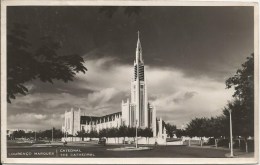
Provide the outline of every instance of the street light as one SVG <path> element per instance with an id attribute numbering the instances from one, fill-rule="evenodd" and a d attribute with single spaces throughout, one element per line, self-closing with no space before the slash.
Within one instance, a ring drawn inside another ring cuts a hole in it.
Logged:
<path id="1" fill-rule="evenodd" d="M 53 127 L 52 129 L 52 143 L 53 141 Z"/>
<path id="2" fill-rule="evenodd" d="M 138 120 L 136 120 L 136 149 L 138 147 L 137 144 L 137 126 Z"/>
<path id="3" fill-rule="evenodd" d="M 63 134 L 64 132 L 64 140 L 66 136 L 66 129 L 65 127 Z"/>
<path id="4" fill-rule="evenodd" d="M 230 148 L 231 150 L 230 157 L 234 157 L 233 152 L 233 142 L 232 129 L 232 122 L 231 109 L 228 110 L 230 114 Z"/>

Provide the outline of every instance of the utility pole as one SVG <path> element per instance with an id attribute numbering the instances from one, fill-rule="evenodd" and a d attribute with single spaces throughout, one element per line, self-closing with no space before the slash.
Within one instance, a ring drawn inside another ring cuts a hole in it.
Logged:
<path id="1" fill-rule="evenodd" d="M 137 144 L 138 146 L 137 141 L 138 141 L 137 138 L 137 126 L 138 120 L 136 120 L 136 148 L 138 148 L 138 147 Z"/>
<path id="2" fill-rule="evenodd" d="M 66 134 L 65 136 L 66 132 L 66 128 L 65 127 L 63 134 L 64 132 L 64 140 L 65 138 Z"/>
<path id="3" fill-rule="evenodd" d="M 67 127 L 65 127 L 64 139 L 65 138 L 66 138 L 65 142 L 67 139 Z"/>
<path id="4" fill-rule="evenodd" d="M 53 126 L 52 128 L 52 143 L 53 141 Z"/>
<path id="5" fill-rule="evenodd" d="M 66 141 L 68 136 L 66 135 L 68 135 L 67 132 L 67 126 L 66 128 L 65 135 L 66 139 Z"/>
<path id="6" fill-rule="evenodd" d="M 35 142 L 36 140 L 36 129 L 35 131 Z"/>
<path id="7" fill-rule="evenodd" d="M 65 137 L 67 140 L 67 128 L 65 131 Z"/>
<path id="8" fill-rule="evenodd" d="M 232 129 L 232 122 L 231 109 L 229 109 L 230 117 L 230 148 L 231 150 L 230 157 L 234 157 L 233 152 L 233 142 Z"/>

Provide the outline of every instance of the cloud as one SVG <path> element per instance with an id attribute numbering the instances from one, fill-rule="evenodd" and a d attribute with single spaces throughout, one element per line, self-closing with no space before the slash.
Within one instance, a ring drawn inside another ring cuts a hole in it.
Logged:
<path id="1" fill-rule="evenodd" d="M 97 92 L 90 93 L 87 98 L 88 98 L 88 100 L 89 102 L 97 104 L 97 103 L 99 104 L 103 104 L 113 99 L 114 96 L 115 98 L 115 96 L 119 91 L 117 89 L 113 88 L 106 88 Z"/>
<path id="2" fill-rule="evenodd" d="M 56 114 L 49 115 L 33 113 L 24 113 L 20 114 L 12 115 L 8 116 L 8 128 L 13 129 L 23 129 L 40 130 L 49 129 L 53 127 L 58 128 L 62 127 L 61 126 L 60 120 L 61 121 L 63 116 L 61 115 L 54 115 Z"/>
<path id="3" fill-rule="evenodd" d="M 77 86 L 84 89 L 95 90 L 101 90 L 105 88 L 114 88 L 121 91 L 129 91 L 130 87 L 129 84 L 131 79 L 133 68 L 131 67 L 133 66 L 120 64 L 116 58 L 108 57 L 103 58 L 88 60 L 86 63 L 88 70 L 85 74 L 80 73 L 76 76 L 79 82 Z"/>
<path id="4" fill-rule="evenodd" d="M 9 120 L 13 122 L 18 122 L 22 121 L 20 122 L 25 122 L 29 120 L 34 121 L 46 119 L 46 115 L 41 114 L 29 113 L 25 113 L 23 114 L 19 114 L 13 115 L 9 117 Z"/>
<path id="5" fill-rule="evenodd" d="M 168 121 L 175 124 L 179 127 L 184 123 L 189 122 L 192 118 L 197 117 L 206 117 L 219 115 L 222 113 L 222 109 L 231 98 L 233 90 L 229 90 L 225 89 L 225 84 L 205 76 L 201 77 L 187 77 L 182 71 L 172 68 L 152 68 L 152 67 L 147 70 L 148 90 L 149 94 L 151 94 L 153 103 L 157 108 L 157 116 L 163 118 L 166 122 Z"/>
<path id="6" fill-rule="evenodd" d="M 99 116 L 115 112 L 121 111 L 121 101 L 129 97 L 130 89 L 130 84 L 133 72 L 133 67 L 126 64 L 121 64 L 118 59 L 109 57 L 95 59 L 88 59 L 86 65 L 89 71 L 85 74 L 78 74 L 74 82 L 67 84 L 56 83 L 52 85 L 40 83 L 33 86 L 35 91 L 29 95 L 19 97 L 10 105 L 8 105 L 8 127 L 23 127 L 29 129 L 32 127 L 40 129 L 49 128 L 52 124 L 60 128 L 62 124 L 64 111 L 74 107 L 81 108 L 86 114 Z M 198 116 L 198 117 L 219 115 L 224 106 L 231 97 L 233 90 L 225 90 L 225 84 L 205 76 L 194 77 L 189 77 L 182 71 L 174 68 L 146 66 L 146 72 L 148 96 L 149 100 L 156 106 L 158 117 L 162 117 L 164 121 L 173 123 L 179 127 L 184 123 L 189 122 L 193 117 Z"/>
<path id="7" fill-rule="evenodd" d="M 184 93 L 183 97 L 174 98 L 173 101 L 174 102 L 176 103 L 183 102 L 190 99 L 196 94 L 198 93 L 194 91 L 190 91 L 192 92 L 188 92 Z"/>

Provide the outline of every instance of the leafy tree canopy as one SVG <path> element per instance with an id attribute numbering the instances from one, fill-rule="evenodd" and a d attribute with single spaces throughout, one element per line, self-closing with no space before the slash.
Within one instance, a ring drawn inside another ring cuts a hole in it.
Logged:
<path id="1" fill-rule="evenodd" d="M 170 123 L 166 123 L 165 125 L 164 123 L 164 126 L 168 135 L 171 137 L 173 137 L 174 133 L 175 133 L 177 128 L 176 125 L 171 125 Z"/>
<path id="2" fill-rule="evenodd" d="M 233 95 L 234 99 L 234 101 L 228 103 L 228 104 L 224 109 L 223 111 L 224 115 L 229 116 L 229 112 L 231 109 L 232 114 L 234 134 L 246 137 L 251 136 L 249 135 L 253 136 L 254 132 L 254 54 L 251 54 L 251 56 L 247 58 L 246 62 L 242 64 L 241 68 L 237 70 L 236 74 L 228 79 L 226 82 L 227 89 L 228 88 L 234 87 L 235 91 Z"/>
<path id="3" fill-rule="evenodd" d="M 242 68 L 238 69 L 235 75 L 226 80 L 226 87 L 229 88 L 234 87 L 235 91 L 235 92 L 233 95 L 233 97 L 238 97 L 241 101 L 241 99 L 245 101 L 251 100 L 254 96 L 253 94 L 254 90 L 254 54 L 250 54 L 252 55 L 249 57 L 247 57 L 247 61 L 246 62 L 242 64 Z"/>
<path id="4" fill-rule="evenodd" d="M 32 44 L 28 41 L 27 34 L 28 27 L 25 25 L 19 24 L 15 24 L 12 28 L 8 30 L 7 37 L 7 101 L 11 104 L 11 99 L 15 99 L 17 94 L 25 95 L 29 92 L 24 84 L 33 80 L 38 79 L 45 82 L 53 83 L 53 80 L 61 80 L 65 82 L 72 81 L 76 73 L 81 72 L 86 73 L 84 72 L 88 70 L 83 66 L 84 62 L 83 58 L 76 54 L 68 55 L 58 54 L 58 50 L 61 48 L 61 44 L 59 42 L 48 36 L 39 38 L 41 42 Z"/>

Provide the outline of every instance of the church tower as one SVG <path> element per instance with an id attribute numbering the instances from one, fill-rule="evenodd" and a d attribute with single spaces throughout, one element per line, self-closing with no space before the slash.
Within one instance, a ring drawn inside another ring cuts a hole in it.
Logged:
<path id="1" fill-rule="evenodd" d="M 140 38 L 140 34 L 138 30 L 138 35 L 136 48 L 134 64 L 132 80 L 131 81 L 131 94 L 130 101 L 128 98 L 126 102 L 122 101 L 122 121 L 124 125 L 132 127 L 149 128 L 153 129 L 154 138 L 157 134 L 156 127 L 156 109 L 153 105 L 148 102 L 147 87 L 146 81 L 145 68 L 142 51 L 142 48 Z"/>
<path id="2" fill-rule="evenodd" d="M 142 55 L 142 49 L 140 39 L 140 34 L 138 30 L 138 36 L 136 50 L 134 65 L 134 72 L 133 77 L 131 83 L 131 98 L 130 100 L 132 105 L 135 105 L 132 109 L 132 116 L 134 117 L 135 123 L 132 123 L 132 125 L 135 125 L 137 120 L 137 126 L 143 128 L 147 127 L 148 125 L 147 118 L 148 120 L 148 114 L 147 107 L 148 109 L 147 96 L 147 90 L 146 85 L 145 70 L 144 63 Z"/>

